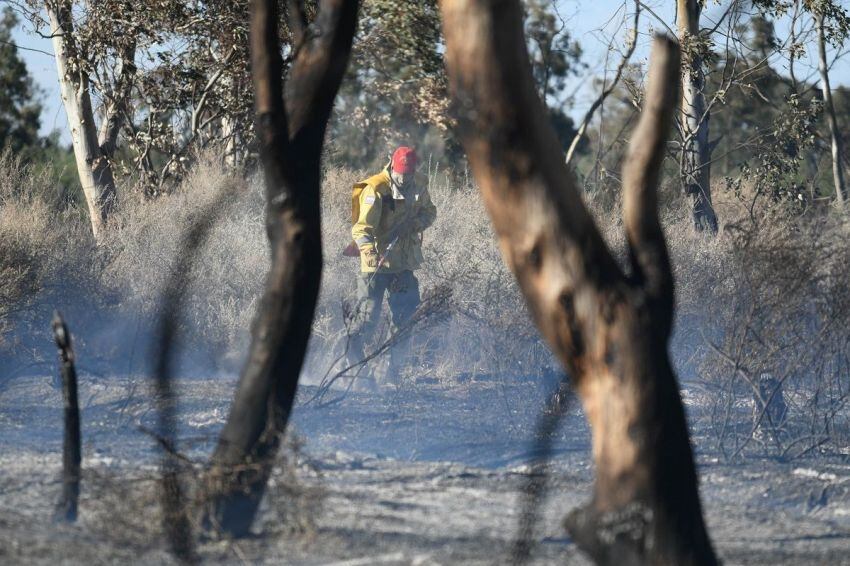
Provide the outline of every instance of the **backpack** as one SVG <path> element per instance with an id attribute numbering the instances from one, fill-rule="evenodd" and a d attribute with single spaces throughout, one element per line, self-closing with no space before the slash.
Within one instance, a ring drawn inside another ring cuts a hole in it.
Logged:
<path id="1" fill-rule="evenodd" d="M 352 225 L 358 221 L 360 214 L 360 196 L 362 192 L 369 184 L 365 182 L 360 182 L 353 185 L 352 194 L 352 212 L 351 219 Z M 391 166 L 391 160 L 386 164 L 385 170 L 389 170 Z"/>
<path id="2" fill-rule="evenodd" d="M 351 219 L 352 225 L 358 221 L 360 214 L 360 197 L 362 192 L 368 185 L 368 183 L 362 182 L 358 182 L 353 185 L 352 194 L 352 210 Z"/>
<path id="3" fill-rule="evenodd" d="M 368 186 L 368 182 L 358 182 L 353 185 L 351 198 L 352 200 L 351 222 L 353 226 L 358 220 L 360 215 L 360 197 L 363 190 Z M 359 249 L 356 243 L 352 240 L 343 251 L 343 255 L 347 257 L 359 257 Z M 391 162 L 388 163 L 386 168 L 389 169 Z"/>

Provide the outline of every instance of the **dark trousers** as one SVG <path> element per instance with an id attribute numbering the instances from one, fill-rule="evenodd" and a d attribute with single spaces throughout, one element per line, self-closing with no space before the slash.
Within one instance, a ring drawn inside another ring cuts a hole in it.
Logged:
<path id="1" fill-rule="evenodd" d="M 410 318 L 420 304 L 420 294 L 418 281 L 411 270 L 394 273 L 359 273 L 357 283 L 357 304 L 350 330 L 350 338 L 348 358 L 351 363 L 360 362 L 365 356 L 365 347 L 373 338 L 381 317 L 383 299 L 386 294 L 392 320 L 394 331 L 402 327 Z M 388 371 L 388 378 L 395 381 L 400 367 L 400 344 L 396 344 L 390 350 L 390 367 Z"/>

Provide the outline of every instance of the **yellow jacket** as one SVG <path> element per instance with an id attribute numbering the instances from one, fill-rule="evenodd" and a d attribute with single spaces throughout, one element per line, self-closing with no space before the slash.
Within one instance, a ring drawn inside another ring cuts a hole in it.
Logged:
<path id="1" fill-rule="evenodd" d="M 432 224 L 436 216 L 436 209 L 431 201 L 426 189 L 415 185 L 401 192 L 394 189 L 387 169 L 357 185 L 363 186 L 359 196 L 359 215 L 352 228 L 352 236 L 361 252 L 361 272 L 367 273 L 376 271 L 366 265 L 363 252 L 370 249 L 375 249 L 379 256 L 386 253 L 387 248 L 397 234 L 398 238 L 382 264 L 380 272 L 394 273 L 406 270 L 415 270 L 420 266 L 423 260 L 421 248 L 421 233 Z"/>

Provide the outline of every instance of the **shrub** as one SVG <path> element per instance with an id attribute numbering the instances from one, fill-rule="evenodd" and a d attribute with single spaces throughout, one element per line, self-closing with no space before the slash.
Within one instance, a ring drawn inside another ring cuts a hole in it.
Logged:
<path id="1" fill-rule="evenodd" d="M 24 338 L 33 330 L 37 305 L 45 293 L 58 294 L 64 275 L 91 250 L 91 238 L 87 236 L 79 212 L 75 209 L 64 209 L 47 170 L 40 171 L 6 148 L 0 155 L 0 352 L 32 348 L 32 342 Z"/>

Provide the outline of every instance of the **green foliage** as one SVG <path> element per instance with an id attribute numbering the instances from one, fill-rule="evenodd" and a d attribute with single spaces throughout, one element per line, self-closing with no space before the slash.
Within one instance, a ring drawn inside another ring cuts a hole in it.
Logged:
<path id="1" fill-rule="evenodd" d="M 784 44 L 776 38 L 772 21 L 763 13 L 735 31 L 742 39 L 740 51 L 726 53 L 709 75 L 709 97 L 718 97 L 712 115 L 712 135 L 722 139 L 716 150 L 713 167 L 717 173 L 727 176 L 727 186 L 738 196 L 746 194 L 746 199 L 766 197 L 771 206 L 781 206 L 786 212 L 795 214 L 810 206 L 813 200 L 823 196 L 822 189 L 829 186 L 827 169 L 821 167 L 823 156 L 827 155 L 829 134 L 823 118 L 819 90 L 816 83 L 795 82 L 767 63 L 780 49 L 785 48 L 788 56 L 798 58 L 802 52 L 800 44 Z M 838 89 L 835 98 L 844 104 L 843 91 Z M 735 80 L 724 83 L 724 77 L 738 76 Z"/>
<path id="2" fill-rule="evenodd" d="M 814 16 L 822 16 L 824 20 L 826 39 L 829 43 L 837 47 L 841 45 L 850 34 L 850 15 L 840 0 L 802 0 L 801 5 L 804 11 Z M 753 0 L 753 6 L 765 17 L 779 18 L 792 13 L 797 0 Z"/>
<path id="3" fill-rule="evenodd" d="M 838 47 L 842 45 L 850 33 L 850 16 L 844 6 L 834 0 L 804 0 L 803 5 L 809 12 L 823 18 L 824 24 L 825 37 L 826 41 L 834 46 Z"/>
<path id="4" fill-rule="evenodd" d="M 460 156 L 460 147 L 452 132 L 453 122 L 449 109 L 448 84 L 443 58 L 444 46 L 437 0 L 363 0 L 361 7 L 360 18 L 350 67 L 336 104 L 336 115 L 331 125 L 330 150 L 333 159 L 348 166 L 373 167 L 382 165 L 393 146 L 409 143 L 419 148 L 421 154 L 450 159 Z M 525 4 L 525 27 L 534 78 L 542 99 L 548 103 L 553 124 L 565 149 L 575 135 L 575 126 L 563 110 L 569 102 L 562 97 L 567 79 L 580 68 L 581 47 L 571 37 L 551 2 L 527 0 Z"/>
<path id="5" fill-rule="evenodd" d="M 759 150 L 753 157 L 752 161 L 744 162 L 740 165 L 740 178 L 730 182 L 736 194 L 743 199 L 742 181 L 754 190 L 752 198 L 767 197 L 769 203 L 783 206 L 790 212 L 801 212 L 810 200 L 808 191 L 799 175 L 805 152 L 813 147 L 816 139 L 816 125 L 822 109 L 819 101 L 811 98 L 806 104 L 798 95 L 790 95 L 786 101 L 786 111 L 777 116 L 770 133 L 759 146 Z"/>
<path id="6" fill-rule="evenodd" d="M 525 34 L 528 45 L 534 79 L 543 101 L 550 97 L 557 98 L 563 93 L 568 78 L 582 68 L 581 63 L 582 50 L 579 44 L 573 40 L 566 28 L 566 22 L 562 19 L 549 1 L 543 0 L 525 0 Z"/>
<path id="7" fill-rule="evenodd" d="M 331 125 L 331 150 L 334 158 L 349 165 L 376 166 L 383 163 L 392 146 L 410 144 L 419 148 L 420 154 L 443 153 L 446 147 L 439 138 L 449 138 L 450 151 L 457 149 L 449 133 L 451 123 L 448 111 L 447 79 L 443 59 L 443 44 L 439 11 L 436 0 L 364 0 L 361 5 L 358 30 L 355 38 L 350 66 L 336 103 L 336 116 Z"/>
<path id="8" fill-rule="evenodd" d="M 97 113 L 100 122 L 115 117 L 121 124 L 123 145 L 113 157 L 118 170 L 138 180 L 148 193 L 157 192 L 178 184 L 197 154 L 214 145 L 224 149 L 221 153 L 231 164 L 250 163 L 253 159 L 253 89 L 251 80 L 248 33 L 249 0 L 164 0 L 139 4 L 130 0 L 102 0 L 94 3 L 77 0 L 55 0 L 74 15 L 65 38 L 70 55 L 69 67 L 80 74 L 88 84 L 94 101 L 101 103 Z M 281 44 L 288 64 L 293 48 L 288 13 L 284 9 L 280 16 Z M 45 34 L 49 28 L 38 0 L 22 0 L 30 5 L 29 20 Z M 310 21 L 315 15 L 315 2 L 307 1 L 304 15 Z"/>
<path id="9" fill-rule="evenodd" d="M 10 7 L 5 7 L 0 18 L 0 148 L 8 146 L 15 152 L 37 145 L 39 141 L 38 132 L 40 124 L 41 107 L 37 100 L 37 92 L 24 61 L 19 54 L 16 46 L 12 44 L 12 32 L 20 21 Z"/>
<path id="10" fill-rule="evenodd" d="M 565 113 L 572 101 L 564 99 L 564 93 L 568 80 L 584 67 L 581 59 L 583 52 L 579 43 L 573 40 L 564 21 L 551 1 L 541 0 L 525 0 L 525 35 L 528 46 L 533 78 L 541 98 L 547 106 L 551 124 L 555 130 L 562 149 L 566 151 L 577 132 L 572 119 Z M 585 149 L 586 143 L 578 147 L 579 153 Z"/>

